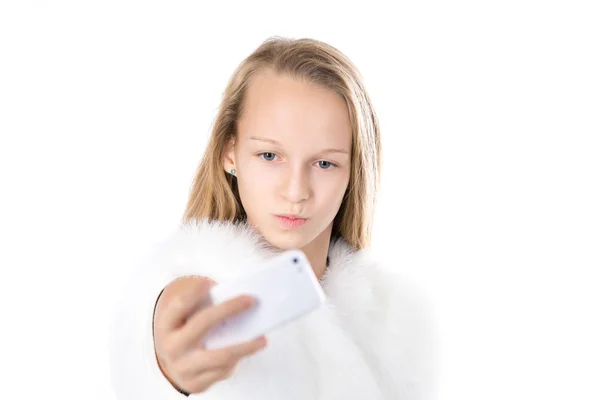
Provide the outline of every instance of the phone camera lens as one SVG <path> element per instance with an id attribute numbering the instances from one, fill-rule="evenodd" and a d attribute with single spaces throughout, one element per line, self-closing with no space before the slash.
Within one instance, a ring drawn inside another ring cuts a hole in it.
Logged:
<path id="1" fill-rule="evenodd" d="M 293 261 L 296 265 L 298 262 L 298 258 L 294 257 L 296 258 L 293 258 Z"/>

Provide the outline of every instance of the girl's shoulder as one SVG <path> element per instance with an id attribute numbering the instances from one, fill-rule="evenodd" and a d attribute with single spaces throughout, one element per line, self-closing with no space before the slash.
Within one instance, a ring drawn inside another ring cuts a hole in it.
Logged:
<path id="1" fill-rule="evenodd" d="M 395 264 L 395 260 L 386 258 L 364 250 L 354 250 L 345 242 L 335 242 L 330 250 L 331 266 L 324 277 L 323 286 L 334 308 L 351 335 L 365 352 L 374 356 L 383 382 L 390 393 L 395 393 L 394 398 L 425 398 L 435 385 L 436 378 L 438 340 L 437 325 L 433 304 L 422 289 L 404 273 L 401 265 Z"/>

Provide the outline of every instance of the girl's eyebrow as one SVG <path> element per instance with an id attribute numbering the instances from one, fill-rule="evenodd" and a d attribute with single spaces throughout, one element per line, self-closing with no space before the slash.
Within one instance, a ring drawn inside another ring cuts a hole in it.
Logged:
<path id="1" fill-rule="evenodd" d="M 281 146 L 282 145 L 278 142 L 274 140 L 262 137 L 252 136 L 248 139 L 253 140 L 254 140 L 266 142 L 279 146 Z"/>
<path id="2" fill-rule="evenodd" d="M 260 141 L 269 143 L 282 147 L 282 145 L 278 142 L 274 140 L 262 137 L 254 136 L 252 136 L 248 139 L 253 140 Z M 324 149 L 317 154 L 334 153 L 348 154 L 348 151 L 341 149 L 330 148 L 328 149 Z"/>

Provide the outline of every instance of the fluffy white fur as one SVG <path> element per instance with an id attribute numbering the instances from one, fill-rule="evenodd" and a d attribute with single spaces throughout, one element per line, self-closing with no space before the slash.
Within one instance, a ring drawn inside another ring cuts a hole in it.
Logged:
<path id="1" fill-rule="evenodd" d="M 208 391 L 189 397 L 209 400 L 352 399 L 428 399 L 434 397 L 435 372 L 434 345 L 430 308 L 420 295 L 365 251 L 354 251 L 343 239 L 330 244 L 330 265 L 321 282 L 328 301 L 324 307 L 267 335 L 268 345 L 264 350 L 241 361 L 233 377 L 213 385 Z M 136 270 L 115 312 L 111 341 L 111 366 L 114 386 L 118 399 L 181 399 L 185 397 L 173 388 L 159 370 L 154 353 L 152 333 L 153 308 L 160 291 L 171 281 L 184 275 L 201 275 L 210 277 L 218 283 L 235 279 L 260 267 L 260 261 L 272 255 L 258 234 L 244 224 L 218 223 L 202 220 L 190 222 L 178 229 L 169 237 L 156 245 Z"/>

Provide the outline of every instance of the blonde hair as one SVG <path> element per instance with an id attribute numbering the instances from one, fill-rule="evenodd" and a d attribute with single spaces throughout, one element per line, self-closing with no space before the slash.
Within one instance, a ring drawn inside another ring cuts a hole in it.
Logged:
<path id="1" fill-rule="evenodd" d="M 183 218 L 184 223 L 192 219 L 205 219 L 223 221 L 244 221 L 246 217 L 238 191 L 236 179 L 222 169 L 226 143 L 237 135 L 237 123 L 244 108 L 244 95 L 254 75 L 263 70 L 268 69 L 319 85 L 340 95 L 347 103 L 352 130 L 351 173 L 347 190 L 333 225 L 332 238 L 343 238 L 355 249 L 367 248 L 370 243 L 376 196 L 380 181 L 381 151 L 379 122 L 359 72 L 352 62 L 337 49 L 323 42 L 308 38 L 292 39 L 275 36 L 267 39 L 237 67 L 225 89 L 207 148 L 196 172 Z"/>

